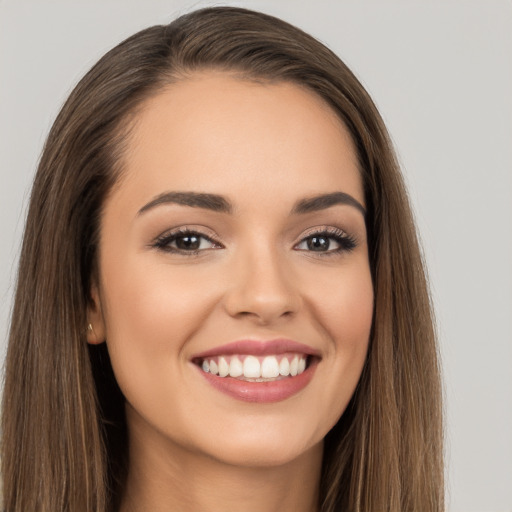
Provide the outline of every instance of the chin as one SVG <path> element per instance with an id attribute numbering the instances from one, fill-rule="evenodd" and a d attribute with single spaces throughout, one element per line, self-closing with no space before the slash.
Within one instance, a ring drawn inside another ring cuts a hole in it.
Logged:
<path id="1" fill-rule="evenodd" d="M 222 432 L 217 436 L 212 435 L 206 441 L 204 451 L 220 462 L 239 467 L 274 467 L 286 465 L 298 460 L 314 449 L 322 452 L 324 434 L 298 427 L 291 428 L 287 421 L 282 425 L 262 421 L 256 427 L 254 423 L 249 429 L 245 423 L 242 427 L 234 425 L 226 431 Z"/>
<path id="2" fill-rule="evenodd" d="M 238 444 L 235 446 L 226 447 L 221 454 L 218 449 L 213 456 L 216 460 L 225 464 L 242 468 L 267 468 L 284 466 L 297 462 L 312 451 L 317 450 L 322 454 L 323 443 L 323 439 L 311 446 L 306 446 L 288 442 L 255 444 L 246 445 L 242 444 Z"/>

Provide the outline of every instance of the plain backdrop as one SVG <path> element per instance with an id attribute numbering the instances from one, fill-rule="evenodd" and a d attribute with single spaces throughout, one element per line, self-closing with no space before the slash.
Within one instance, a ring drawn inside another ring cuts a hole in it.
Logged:
<path id="1" fill-rule="evenodd" d="M 280 17 L 308 31 L 328 45 L 351 67 L 376 101 L 395 142 L 416 213 L 429 269 L 438 322 L 446 391 L 448 511 L 455 512 L 512 512 L 512 1 L 339 1 L 255 1 L 222 2 L 258 9 Z M 31 181 L 46 135 L 59 108 L 76 82 L 105 51 L 136 31 L 152 24 L 163 23 L 191 9 L 216 3 L 169 0 L 0 0 L 0 352 L 4 354 L 17 260 Z"/>

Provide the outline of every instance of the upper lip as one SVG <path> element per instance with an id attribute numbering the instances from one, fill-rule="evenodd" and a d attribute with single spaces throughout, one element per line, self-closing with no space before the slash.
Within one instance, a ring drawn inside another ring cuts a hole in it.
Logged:
<path id="1" fill-rule="evenodd" d="M 258 340 L 239 340 L 215 347 L 196 354 L 191 359 L 198 359 L 223 355 L 231 355 L 238 354 L 262 356 L 286 353 L 297 353 L 320 357 L 320 352 L 308 345 L 284 338 L 280 338 L 266 341 Z"/>

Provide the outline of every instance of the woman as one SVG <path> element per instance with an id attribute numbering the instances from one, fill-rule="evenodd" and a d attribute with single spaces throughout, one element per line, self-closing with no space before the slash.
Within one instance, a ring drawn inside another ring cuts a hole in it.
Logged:
<path id="1" fill-rule="evenodd" d="M 442 510 L 443 504 L 440 386 L 435 339 L 425 277 L 408 201 L 384 125 L 370 98 L 346 66 L 318 41 L 278 19 L 246 10 L 226 7 L 195 11 L 166 26 L 154 26 L 133 36 L 105 55 L 76 87 L 53 125 L 35 180 L 23 244 L 6 367 L 2 459 L 5 505 L 7 511 L 220 510 Z"/>

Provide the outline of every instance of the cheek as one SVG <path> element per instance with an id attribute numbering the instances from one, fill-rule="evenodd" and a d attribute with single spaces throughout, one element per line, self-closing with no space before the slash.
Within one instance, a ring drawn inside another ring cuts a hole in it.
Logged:
<path id="1" fill-rule="evenodd" d="M 373 319 L 374 300 L 373 285 L 369 269 L 365 264 L 344 279 L 343 283 L 339 286 L 337 311 L 330 311 L 330 319 L 327 324 L 331 330 L 331 334 L 334 341 L 335 362 L 344 368 L 338 375 L 351 375 L 355 386 L 359 379 L 366 358 Z"/>
<path id="2" fill-rule="evenodd" d="M 321 372 L 318 377 L 322 379 L 322 390 L 323 404 L 318 404 L 318 417 L 324 417 L 318 432 L 322 436 L 335 425 L 345 410 L 357 386 L 366 360 L 373 317 L 374 292 L 368 263 L 363 261 L 358 265 L 352 265 L 343 272 L 331 275 L 331 279 L 316 283 L 315 315 L 326 334 L 329 343 Z"/>
<path id="3" fill-rule="evenodd" d="M 190 412 L 194 405 L 182 400 L 188 389 L 188 376 L 183 365 L 187 343 L 194 335 L 211 309 L 211 305 L 215 300 L 212 295 L 216 287 L 200 285 L 206 278 L 201 271 L 192 273 L 183 268 L 172 267 L 163 263 L 148 262 L 148 258 L 133 256 L 111 262 L 105 261 L 102 269 L 105 311 L 106 336 L 109 353 L 115 377 L 128 403 L 148 424 L 158 424 L 181 432 L 178 418 Z M 204 292 L 210 289 L 210 295 Z"/>
<path id="4" fill-rule="evenodd" d="M 199 287 L 201 276 L 191 276 L 190 272 L 178 271 L 172 272 L 169 266 L 159 263 L 148 264 L 145 257 L 128 259 L 123 262 L 117 261 L 115 266 L 104 265 L 103 289 L 109 291 L 104 297 L 108 331 L 127 332 L 129 339 L 139 334 L 144 341 L 150 343 L 166 339 L 167 343 L 179 331 L 185 331 L 197 323 L 197 318 L 206 313 L 206 305 L 208 298 L 204 292 L 206 287 Z"/>
<path id="5" fill-rule="evenodd" d="M 367 344 L 373 319 L 373 307 L 374 297 L 372 280 L 368 262 L 361 257 L 361 260 L 336 272 L 328 273 L 322 278 L 317 274 L 306 286 L 311 290 L 310 297 L 311 307 L 322 326 L 327 330 L 332 342 L 332 349 L 336 351 L 366 351 Z"/>
<path id="6" fill-rule="evenodd" d="M 174 271 L 167 265 L 153 262 L 148 264 L 148 258 L 140 257 L 118 259 L 114 262 L 105 261 L 103 267 L 103 298 L 107 342 L 115 374 L 122 389 L 153 380 L 156 371 L 180 373 L 181 369 L 179 362 L 182 349 L 193 335 L 209 310 L 212 300 L 204 291 L 206 287 L 199 286 L 201 277 L 179 269 Z"/>

